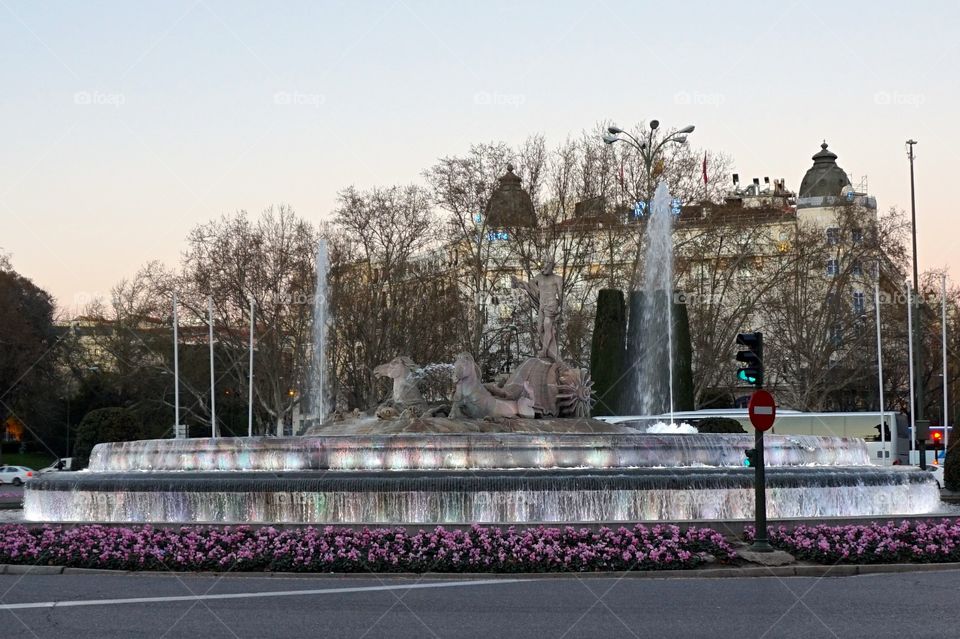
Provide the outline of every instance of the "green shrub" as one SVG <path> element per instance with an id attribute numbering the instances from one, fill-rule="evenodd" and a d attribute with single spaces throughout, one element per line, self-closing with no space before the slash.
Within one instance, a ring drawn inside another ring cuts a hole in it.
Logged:
<path id="1" fill-rule="evenodd" d="M 944 487 L 952 491 L 960 491 L 960 437 L 952 435 L 950 444 L 948 448 L 944 464 Z"/>
<path id="2" fill-rule="evenodd" d="M 115 407 L 98 409 L 88 412 L 79 424 L 73 449 L 74 465 L 76 469 L 85 468 L 89 461 L 89 457 L 95 445 L 99 443 L 112 442 L 132 441 L 144 438 L 143 427 L 136 413 L 124 408 Z"/>
<path id="3" fill-rule="evenodd" d="M 700 433 L 739 434 L 743 434 L 747 432 L 743 427 L 740 422 L 734 419 L 722 417 L 711 417 L 699 421 L 695 425 Z"/>

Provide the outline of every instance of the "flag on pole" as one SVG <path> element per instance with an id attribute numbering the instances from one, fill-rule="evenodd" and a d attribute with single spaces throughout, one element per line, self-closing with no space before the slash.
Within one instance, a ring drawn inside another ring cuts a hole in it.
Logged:
<path id="1" fill-rule="evenodd" d="M 703 160 L 702 165 L 702 173 L 703 181 L 705 185 L 708 183 L 707 164 L 707 152 L 705 151 Z"/>

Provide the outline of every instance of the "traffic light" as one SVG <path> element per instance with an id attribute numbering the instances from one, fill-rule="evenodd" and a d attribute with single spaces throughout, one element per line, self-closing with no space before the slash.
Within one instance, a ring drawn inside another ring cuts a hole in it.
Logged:
<path id="1" fill-rule="evenodd" d="M 743 464 L 746 467 L 757 467 L 757 451 L 754 447 L 745 451 L 745 458 Z"/>
<path id="2" fill-rule="evenodd" d="M 762 388 L 764 379 L 763 352 L 763 335 L 760 331 L 750 333 L 741 333 L 737 335 L 736 344 L 745 347 L 736 353 L 736 360 L 746 365 L 737 371 L 738 379 L 757 388 Z"/>

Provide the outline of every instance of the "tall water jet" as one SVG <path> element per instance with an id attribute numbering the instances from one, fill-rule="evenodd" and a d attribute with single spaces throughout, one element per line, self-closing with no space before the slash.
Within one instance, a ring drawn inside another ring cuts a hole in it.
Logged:
<path id="1" fill-rule="evenodd" d="M 661 181 L 655 192 L 646 226 L 642 292 L 638 317 L 630 317 L 630 328 L 638 345 L 637 354 L 638 360 L 630 364 L 637 366 L 635 405 L 644 416 L 670 412 L 672 421 L 673 405 L 673 370 L 674 366 L 673 339 L 673 228 L 672 199 L 665 183 Z M 664 367 L 668 373 L 664 376 Z"/>
<path id="2" fill-rule="evenodd" d="M 329 315 L 328 292 L 329 257 L 327 239 L 320 239 L 318 243 L 315 263 L 316 273 L 316 285 L 313 302 L 312 349 L 310 371 L 309 395 L 310 411 L 318 422 L 322 422 L 329 413 L 331 408 L 329 404 L 326 355 L 330 321 Z"/>

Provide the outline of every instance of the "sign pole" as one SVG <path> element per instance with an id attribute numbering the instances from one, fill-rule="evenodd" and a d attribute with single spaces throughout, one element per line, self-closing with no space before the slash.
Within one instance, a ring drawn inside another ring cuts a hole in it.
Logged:
<path id="1" fill-rule="evenodd" d="M 767 537 L 767 524 L 764 457 L 764 431 L 757 429 L 755 433 L 755 446 L 757 453 L 757 465 L 755 469 L 755 524 L 756 532 L 751 548 L 756 551 L 767 552 L 772 550 Z"/>
<path id="2" fill-rule="evenodd" d="M 759 388 L 751 396 L 748 408 L 748 412 L 751 422 L 755 429 L 755 530 L 755 537 L 750 549 L 759 552 L 772 552 L 773 548 L 769 543 L 767 528 L 764 432 L 773 426 L 776 413 L 776 407 L 774 398 L 770 393 Z"/>

